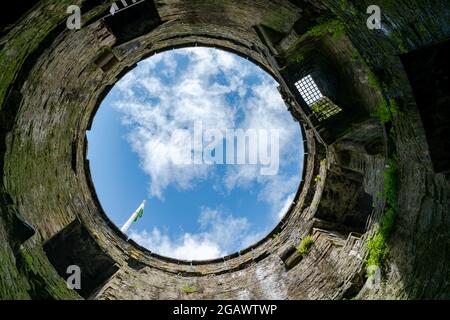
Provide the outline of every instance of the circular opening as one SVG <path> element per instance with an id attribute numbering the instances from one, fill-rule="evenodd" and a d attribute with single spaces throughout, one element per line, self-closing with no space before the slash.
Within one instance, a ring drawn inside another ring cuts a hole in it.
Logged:
<path id="1" fill-rule="evenodd" d="M 208 260 L 227 255 L 245 248 L 266 236 L 286 213 L 297 191 L 303 168 L 303 141 L 299 124 L 293 120 L 277 90 L 277 83 L 270 75 L 248 60 L 228 52 L 212 48 L 198 47 L 165 51 L 142 61 L 116 84 L 101 103 L 88 136 L 89 144 L 88 156 L 93 183 L 102 206 L 112 221 L 131 238 L 144 247 L 161 255 L 184 260 Z"/>

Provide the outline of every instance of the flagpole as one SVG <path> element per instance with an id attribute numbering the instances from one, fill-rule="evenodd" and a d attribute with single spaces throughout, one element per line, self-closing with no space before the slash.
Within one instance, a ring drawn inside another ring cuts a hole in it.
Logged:
<path id="1" fill-rule="evenodd" d="M 133 222 L 136 218 L 140 210 L 144 208 L 146 201 L 144 200 L 139 207 L 135 210 L 131 216 L 123 226 L 122 225 L 121 231 L 124 233 L 126 233 Z"/>

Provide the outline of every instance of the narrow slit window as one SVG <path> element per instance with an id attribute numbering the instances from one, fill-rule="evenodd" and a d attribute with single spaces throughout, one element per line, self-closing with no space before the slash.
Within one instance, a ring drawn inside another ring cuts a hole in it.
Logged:
<path id="1" fill-rule="evenodd" d="M 325 120 L 338 113 L 343 110 L 336 105 L 327 97 L 323 95 L 317 85 L 310 74 L 295 83 L 295 85 L 301 95 L 319 121 Z"/>

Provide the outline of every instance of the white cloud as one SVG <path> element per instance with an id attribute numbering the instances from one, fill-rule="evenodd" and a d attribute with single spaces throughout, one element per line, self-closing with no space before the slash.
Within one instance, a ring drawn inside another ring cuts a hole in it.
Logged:
<path id="1" fill-rule="evenodd" d="M 225 255 L 246 247 L 260 239 L 269 230 L 255 232 L 252 227 L 247 218 L 224 214 L 220 209 L 203 208 L 198 220 L 200 228 L 200 232 L 195 234 L 189 233 L 185 233 L 175 238 L 171 237 L 167 231 L 162 232 L 159 228 L 155 228 L 150 232 L 145 230 L 141 231 L 131 230 L 130 238 L 146 248 L 159 254 L 185 260 L 202 260 L 218 258 Z"/>
<path id="2" fill-rule="evenodd" d="M 286 215 L 289 208 L 293 202 L 295 197 L 295 194 L 297 193 L 293 193 L 289 195 L 288 195 L 284 201 L 283 205 L 282 206 L 279 210 L 277 216 L 278 219 L 280 220 Z"/>
<path id="3" fill-rule="evenodd" d="M 285 105 L 275 87 L 276 83 L 267 76 L 256 75 L 256 68 L 233 55 L 219 50 L 203 48 L 190 48 L 159 54 L 140 63 L 137 68 L 120 80 L 117 86 L 119 99 L 114 105 L 123 115 L 123 123 L 129 127 L 128 140 L 134 152 L 139 155 L 141 168 L 149 177 L 149 194 L 164 200 L 164 190 L 169 186 L 173 185 L 181 189 L 193 189 L 197 182 L 214 176 L 214 166 L 202 165 L 180 165 L 187 143 L 181 137 L 173 134 L 178 130 L 191 130 L 194 122 L 201 119 L 204 129 L 280 129 L 280 164 L 291 166 L 293 158 L 300 156 L 290 144 L 300 138 L 298 125 L 292 121 Z M 131 231 L 131 238 L 153 251 L 179 259 L 209 259 L 219 257 L 236 249 L 246 247 L 264 236 L 269 230 L 250 231 L 250 224 L 246 218 L 238 218 L 207 208 L 202 211 L 199 219 L 200 233 L 185 233 L 174 238 L 167 232 L 156 228 L 151 231 Z M 220 192 L 229 192 L 237 187 L 251 190 L 255 187 L 258 192 L 255 199 L 268 203 L 274 223 L 282 217 L 292 201 L 299 181 L 300 172 L 294 174 L 283 172 L 273 176 L 261 176 L 259 165 L 228 165 L 223 180 L 215 181 L 214 188 Z M 185 65 L 176 59 L 178 55 L 190 61 Z M 231 104 L 227 97 L 231 93 L 236 94 L 236 98 Z M 243 116 L 238 114 L 238 107 Z"/>
<path id="4" fill-rule="evenodd" d="M 123 123 L 133 128 L 128 137 L 133 150 L 139 154 L 142 169 L 150 176 L 150 194 L 163 199 L 163 190 L 172 183 L 183 189 L 188 189 L 192 187 L 196 179 L 205 179 L 213 168 L 205 165 L 187 166 L 180 165 L 178 159 L 183 153 L 185 146 L 174 140 L 171 136 L 174 131 L 181 128 L 190 128 L 195 121 L 202 120 L 204 129 L 213 128 L 233 128 L 235 120 L 235 109 L 230 107 L 226 100 L 226 94 L 244 87 L 242 79 L 238 76 L 241 71 L 248 69 L 232 55 L 220 51 L 202 48 L 196 50 L 186 49 L 184 55 L 191 60 L 187 70 L 181 74 L 179 78 L 173 77 L 173 82 L 162 82 L 161 78 L 155 74 L 158 68 L 169 69 L 169 73 L 173 75 L 177 66 L 174 55 L 181 53 L 161 54 L 146 60 L 119 82 L 118 87 L 122 97 L 115 103 L 115 107 L 124 114 Z M 210 77 L 218 75 L 222 71 L 230 74 L 230 82 L 225 84 L 219 84 Z"/>
<path id="5" fill-rule="evenodd" d="M 162 255 L 184 260 L 207 260 L 222 256 L 223 254 L 218 244 L 211 241 L 201 236 L 192 235 L 187 233 L 182 236 L 178 239 L 174 241 L 166 234 L 163 234 L 158 228 L 154 228 L 151 232 L 147 232 L 146 230 L 140 231 L 131 230 L 130 238 L 132 239 L 141 245 L 157 253 Z"/>

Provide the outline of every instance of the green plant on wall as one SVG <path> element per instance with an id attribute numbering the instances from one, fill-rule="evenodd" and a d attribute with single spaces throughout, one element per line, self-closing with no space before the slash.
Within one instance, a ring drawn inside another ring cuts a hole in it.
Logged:
<path id="1" fill-rule="evenodd" d="M 310 36 L 313 37 L 321 37 L 330 34 L 333 39 L 337 40 L 341 38 L 345 35 L 346 28 L 342 21 L 335 19 L 330 19 L 325 21 L 324 21 L 317 25 L 313 27 L 304 34 L 304 37 Z"/>
<path id="2" fill-rule="evenodd" d="M 367 268 L 373 266 L 377 266 L 383 269 L 386 267 L 386 263 L 389 257 L 389 253 L 388 242 L 394 225 L 397 206 L 398 188 L 397 183 L 398 161 L 397 157 L 390 158 L 387 163 L 386 169 L 383 174 L 384 182 L 384 190 L 383 195 L 385 199 L 385 209 L 380 219 L 377 230 L 373 236 L 369 237 L 367 245 L 368 249 L 368 256 L 365 263 Z"/>
<path id="3" fill-rule="evenodd" d="M 407 48 L 405 46 L 403 39 L 403 37 L 400 32 L 394 31 L 390 33 L 388 37 L 394 45 L 396 47 L 397 47 L 399 51 L 403 53 L 406 52 L 407 52 Z"/>
<path id="4" fill-rule="evenodd" d="M 296 248 L 297 252 L 303 255 L 306 254 L 308 254 L 311 248 L 313 243 L 313 239 L 312 237 L 308 235 L 302 239 L 300 243 Z"/>
<path id="5" fill-rule="evenodd" d="M 385 200 L 385 209 L 379 221 L 377 229 L 374 235 L 369 238 L 367 243 L 368 255 L 365 262 L 368 272 L 367 277 L 375 270 L 374 266 L 380 267 L 383 270 L 385 270 L 389 254 L 388 242 L 393 228 L 397 209 L 397 184 L 398 158 L 394 156 L 387 160 L 386 168 L 383 174 L 384 188 L 382 195 L 377 194 L 377 198 L 380 197 Z M 377 112 L 373 115 L 378 117 L 381 123 L 385 123 L 392 122 L 394 118 L 402 115 L 396 100 L 392 98 L 387 99 L 382 95 L 377 110 Z M 382 94 L 387 89 L 387 85 L 381 81 L 370 69 L 368 72 L 368 85 Z M 395 131 L 391 128 L 390 135 Z"/>
<path id="6" fill-rule="evenodd" d="M 358 12 L 357 8 L 354 5 L 354 4 L 347 0 L 338 0 L 338 4 L 341 11 L 345 12 L 353 16 L 357 16 Z"/>
<path id="7" fill-rule="evenodd" d="M 288 59 L 292 62 L 296 63 L 300 63 L 304 61 L 305 59 L 305 57 L 303 53 L 302 52 L 298 52 L 294 54 Z"/>
<path id="8" fill-rule="evenodd" d="M 198 290 L 194 287 L 188 284 L 185 284 L 182 288 L 181 290 L 186 294 L 190 294 L 198 292 L 196 291 Z"/>
<path id="9" fill-rule="evenodd" d="M 394 117 L 402 115 L 396 100 L 392 98 L 388 99 L 381 97 L 380 101 L 378 105 L 377 112 L 372 115 L 378 117 L 380 121 L 384 124 L 392 121 Z M 380 81 L 377 77 L 372 71 L 368 71 L 368 85 L 374 89 L 379 91 L 381 95 L 384 87 L 386 89 L 386 85 Z"/>
<path id="10" fill-rule="evenodd" d="M 398 105 L 395 99 L 392 99 L 392 98 L 387 101 L 386 99 L 382 98 L 378 106 L 378 109 L 376 115 L 380 120 L 382 124 L 386 123 L 391 122 L 395 116 L 397 116 L 401 115 Z"/>
<path id="11" fill-rule="evenodd" d="M 368 71 L 367 75 L 368 85 L 374 89 L 381 90 L 381 86 L 379 81 L 375 74 L 371 71 Z"/>
<path id="12" fill-rule="evenodd" d="M 21 248 L 19 251 L 19 263 L 23 268 L 26 273 L 31 272 L 33 269 L 33 257 L 24 250 L 26 249 Z"/>

